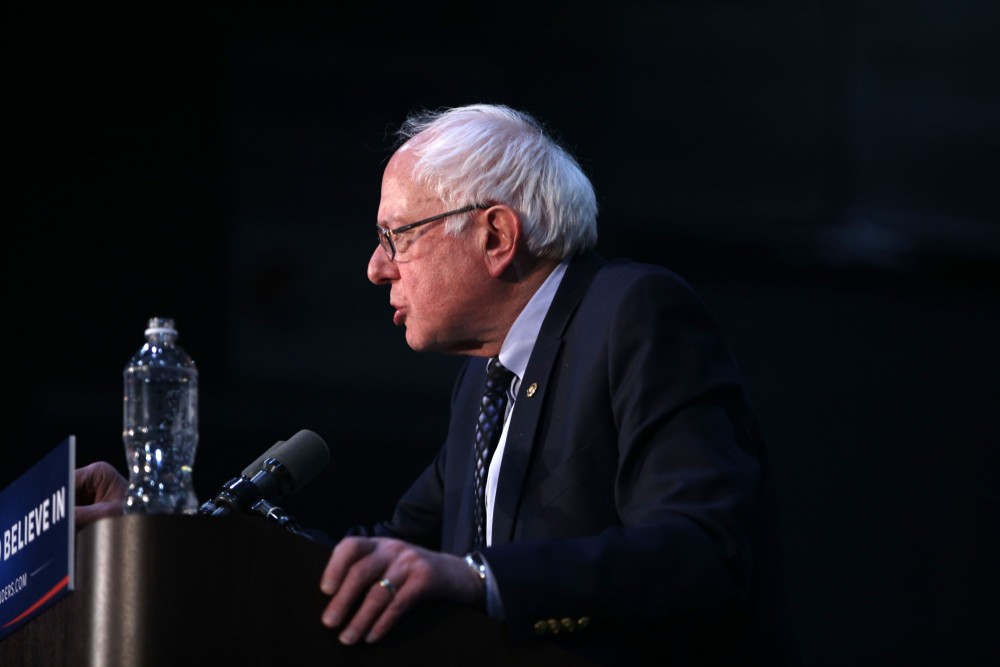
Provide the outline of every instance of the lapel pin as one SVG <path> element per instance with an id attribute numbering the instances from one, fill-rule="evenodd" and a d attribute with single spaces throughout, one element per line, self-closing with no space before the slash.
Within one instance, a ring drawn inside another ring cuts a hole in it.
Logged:
<path id="1" fill-rule="evenodd" d="M 532 383 L 526 390 L 526 395 L 529 399 L 534 395 L 538 387 L 537 383 Z"/>

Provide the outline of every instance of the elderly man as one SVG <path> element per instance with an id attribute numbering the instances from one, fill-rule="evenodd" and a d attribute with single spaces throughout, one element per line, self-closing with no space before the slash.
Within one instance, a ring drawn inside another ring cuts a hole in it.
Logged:
<path id="1" fill-rule="evenodd" d="M 399 502 L 392 519 L 336 545 L 320 584 L 331 597 L 322 622 L 339 629 L 342 642 L 378 641 L 417 600 L 434 596 L 486 607 L 491 616 L 505 620 L 512 637 L 572 637 L 573 644 L 622 648 L 615 660 L 657 653 L 665 660 L 705 649 L 742 661 L 764 660 L 763 621 L 775 620 L 759 604 L 772 596 L 768 485 L 763 444 L 748 406 L 739 372 L 712 319 L 686 284 L 664 268 L 628 262 L 605 262 L 590 251 L 596 242 L 596 199 L 590 183 L 578 165 L 531 117 L 504 106 L 474 105 L 410 118 L 401 131 L 403 142 L 384 170 L 377 226 L 380 241 L 367 266 L 371 282 L 388 286 L 393 318 L 414 350 L 469 355 L 455 386 L 449 432 L 440 453 Z M 505 397 L 491 457 L 477 455 L 483 408 L 495 383 Z"/>

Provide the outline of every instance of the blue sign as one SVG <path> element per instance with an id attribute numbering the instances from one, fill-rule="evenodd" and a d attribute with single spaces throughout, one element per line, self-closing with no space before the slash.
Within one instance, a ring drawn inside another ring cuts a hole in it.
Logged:
<path id="1" fill-rule="evenodd" d="M 71 435 L 29 470 L 0 493 L 0 530 L 3 536 L 0 551 L 0 640 L 74 590 L 74 502 L 75 436 Z"/>

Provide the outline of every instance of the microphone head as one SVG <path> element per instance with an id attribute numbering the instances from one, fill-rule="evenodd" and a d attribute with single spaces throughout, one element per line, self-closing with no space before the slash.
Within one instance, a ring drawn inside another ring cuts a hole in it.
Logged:
<path id="1" fill-rule="evenodd" d="M 329 461 L 330 456 L 328 446 L 320 436 L 309 430 L 303 429 L 285 441 L 280 441 L 274 445 L 262 456 L 263 460 L 259 460 L 258 471 L 267 458 L 273 458 L 280 462 L 285 467 L 292 482 L 291 493 L 296 493 L 320 473 Z"/>

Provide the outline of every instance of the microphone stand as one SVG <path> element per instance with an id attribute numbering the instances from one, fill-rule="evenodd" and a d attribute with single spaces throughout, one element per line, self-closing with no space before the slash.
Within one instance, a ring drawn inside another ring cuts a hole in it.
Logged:
<path id="1" fill-rule="evenodd" d="M 316 541 L 313 536 L 299 525 L 297 521 L 292 517 L 282 508 L 272 504 L 263 497 L 251 506 L 251 510 L 261 515 L 292 533 Z"/>

